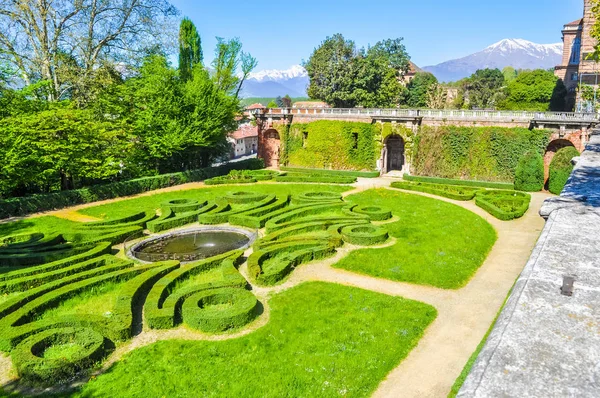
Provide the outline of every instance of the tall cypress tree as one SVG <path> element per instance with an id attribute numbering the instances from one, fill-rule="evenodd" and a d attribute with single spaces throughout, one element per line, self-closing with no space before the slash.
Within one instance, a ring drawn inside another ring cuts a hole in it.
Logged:
<path id="1" fill-rule="evenodd" d="M 203 61 L 203 56 L 200 37 L 194 24 L 190 19 L 186 17 L 182 21 L 180 26 L 179 41 L 179 68 L 180 76 L 183 81 L 191 80 L 193 67 Z"/>

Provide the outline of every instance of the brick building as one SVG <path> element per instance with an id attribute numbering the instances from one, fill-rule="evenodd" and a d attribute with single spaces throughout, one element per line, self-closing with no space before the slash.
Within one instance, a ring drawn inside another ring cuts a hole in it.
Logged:
<path id="1" fill-rule="evenodd" d="M 240 126 L 238 130 L 229 135 L 229 141 L 231 144 L 231 158 L 236 158 L 241 156 L 245 156 L 257 153 L 258 149 L 258 131 L 257 127 L 250 124 L 245 124 Z"/>
<path id="2" fill-rule="evenodd" d="M 594 60 L 588 59 L 589 55 L 594 52 L 594 48 L 597 43 L 591 36 L 591 30 L 596 20 L 592 10 L 593 7 L 592 0 L 584 0 L 584 14 L 582 18 L 565 25 L 562 32 L 564 46 L 562 64 L 555 67 L 555 75 L 564 81 L 568 91 L 567 103 L 568 109 L 574 108 L 577 111 L 585 111 L 589 110 L 577 99 L 577 88 L 580 83 L 589 85 L 596 86 L 600 83 L 600 64 Z"/>

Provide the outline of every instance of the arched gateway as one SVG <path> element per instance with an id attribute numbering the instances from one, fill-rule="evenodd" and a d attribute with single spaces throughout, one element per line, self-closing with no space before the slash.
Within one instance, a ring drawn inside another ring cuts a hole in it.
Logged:
<path id="1" fill-rule="evenodd" d="M 383 173 L 387 173 L 391 171 L 402 171 L 405 164 L 405 143 L 402 137 L 396 135 L 392 135 L 385 139 L 382 157 L 382 168 Z"/>

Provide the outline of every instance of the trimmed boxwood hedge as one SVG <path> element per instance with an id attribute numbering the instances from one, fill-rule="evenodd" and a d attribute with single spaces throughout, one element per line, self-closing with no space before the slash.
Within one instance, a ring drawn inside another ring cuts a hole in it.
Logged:
<path id="1" fill-rule="evenodd" d="M 338 193 L 334 192 L 320 191 L 313 191 L 311 192 L 307 192 L 293 196 L 291 201 L 295 204 L 304 204 L 313 203 L 313 204 L 325 202 L 338 202 L 342 199 L 342 195 Z"/>
<path id="2" fill-rule="evenodd" d="M 389 237 L 388 231 L 384 228 L 371 225 L 356 225 L 354 226 L 349 226 L 342 229 L 342 236 L 344 241 L 350 244 L 361 246 L 370 246 L 385 243 Z"/>
<path id="3" fill-rule="evenodd" d="M 257 181 L 255 178 L 251 177 L 235 179 L 230 178 L 226 176 L 218 177 L 209 179 L 204 181 L 204 184 L 213 186 L 214 185 L 243 184 L 247 184 L 256 183 Z"/>
<path id="4" fill-rule="evenodd" d="M 357 214 L 366 215 L 370 218 L 371 221 L 384 221 L 389 219 L 393 216 L 391 210 L 387 208 L 378 206 L 357 206 L 352 208 L 352 211 Z"/>
<path id="5" fill-rule="evenodd" d="M 317 169 L 306 168 L 286 167 L 280 167 L 281 171 L 285 171 L 308 174 L 316 176 L 317 175 L 341 177 L 351 177 L 372 178 L 376 178 L 380 176 L 380 171 L 363 171 L 341 170 Z"/>
<path id="6" fill-rule="evenodd" d="M 427 193 L 448 198 L 450 199 L 462 201 L 468 201 L 472 200 L 480 189 L 467 187 L 437 184 L 433 184 L 418 182 L 399 181 L 391 183 L 391 187 L 394 188 Z"/>
<path id="7" fill-rule="evenodd" d="M 339 203 L 331 203 L 311 205 L 303 206 L 299 208 L 293 208 L 279 216 L 271 219 L 265 225 L 267 234 L 288 226 L 292 223 L 295 223 L 297 219 L 308 217 L 331 211 L 340 210 L 348 205 L 345 203 L 341 202 Z"/>
<path id="8" fill-rule="evenodd" d="M 275 202 L 269 205 L 254 209 L 238 214 L 233 215 L 229 217 L 229 222 L 233 225 L 241 226 L 258 229 L 263 228 L 268 220 L 274 217 L 277 211 L 286 208 L 289 203 L 289 196 L 285 196 L 284 198 L 277 199 Z"/>
<path id="9" fill-rule="evenodd" d="M 519 218 L 525 214 L 529 208 L 531 197 L 532 196 L 524 192 L 510 191 L 506 191 L 490 190 L 492 191 L 479 192 L 476 197 L 476 204 L 483 209 L 495 217 L 501 220 L 507 221 Z"/>
<path id="10" fill-rule="evenodd" d="M 81 189 L 19 198 L 13 198 L 0 200 L 0 219 L 17 216 L 22 216 L 32 213 L 57 209 L 85 203 L 89 203 L 112 198 L 134 195 L 140 193 L 207 179 L 216 176 L 227 174 L 232 170 L 255 169 L 264 169 L 264 162 L 260 159 L 250 159 L 245 161 L 197 170 L 149 177 L 103 185 L 99 185 Z"/>
<path id="11" fill-rule="evenodd" d="M 51 385 L 66 381 L 81 371 L 89 369 L 108 354 L 108 348 L 104 338 L 100 333 L 88 328 L 57 328 L 43 331 L 24 340 L 14 349 L 11 355 L 20 377 L 24 380 L 34 384 Z M 80 351 L 68 359 L 64 358 L 44 358 L 45 349 L 58 344 L 74 344 L 80 347 Z"/>
<path id="12" fill-rule="evenodd" d="M 228 192 L 224 197 L 229 203 L 240 204 L 244 204 L 262 201 L 264 199 L 269 195 L 255 192 L 234 191 L 236 192 Z"/>
<path id="13" fill-rule="evenodd" d="M 404 174 L 403 179 L 407 181 L 422 182 L 436 184 L 440 184 L 453 185 L 474 187 L 481 188 L 486 188 L 499 189 L 510 190 L 514 189 L 514 184 L 508 183 L 496 182 L 480 181 L 468 180 L 454 179 L 435 177 L 414 176 L 406 174 Z"/>
<path id="14" fill-rule="evenodd" d="M 333 184 L 351 184 L 356 182 L 356 177 L 330 176 L 313 176 L 306 174 L 289 174 L 286 175 L 275 177 L 275 181 L 279 182 L 288 183 L 310 183 Z"/>
<path id="15" fill-rule="evenodd" d="M 549 169 L 549 173 L 548 188 L 550 192 L 557 195 L 561 194 L 571 175 L 574 168 L 572 162 L 573 158 L 578 157 L 580 154 L 576 148 L 572 147 L 566 147 L 559 150 L 555 155 L 551 162 Z"/>
<path id="16" fill-rule="evenodd" d="M 215 333 L 244 326 L 253 320 L 258 315 L 256 310 L 258 303 L 256 297 L 248 290 L 236 288 L 221 288 L 223 289 L 208 290 L 195 293 L 186 299 L 182 306 L 182 310 L 183 320 L 186 325 L 204 332 Z M 229 308 L 223 309 L 222 307 L 210 308 L 218 305 L 228 304 Z"/>

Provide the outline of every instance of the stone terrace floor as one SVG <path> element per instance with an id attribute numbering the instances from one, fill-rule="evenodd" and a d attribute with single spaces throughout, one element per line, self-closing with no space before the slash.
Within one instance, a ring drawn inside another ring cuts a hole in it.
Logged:
<path id="1" fill-rule="evenodd" d="M 540 212 L 548 220 L 541 237 L 526 267 L 517 282 L 507 303 L 458 396 L 467 397 L 600 397 L 600 131 L 595 131 L 573 174 L 561 197 L 548 200 Z M 564 276 L 575 277 L 574 291 L 571 297 L 560 294 Z"/>

